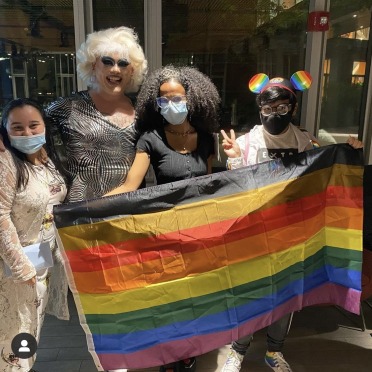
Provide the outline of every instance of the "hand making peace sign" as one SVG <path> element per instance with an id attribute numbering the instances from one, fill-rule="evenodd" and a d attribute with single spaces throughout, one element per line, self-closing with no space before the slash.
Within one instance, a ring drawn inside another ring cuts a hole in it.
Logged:
<path id="1" fill-rule="evenodd" d="M 230 130 L 230 136 L 232 137 L 228 137 L 228 136 L 224 130 L 220 130 L 223 137 L 222 144 L 223 149 L 226 155 L 230 158 L 236 158 L 241 156 L 241 151 L 239 146 L 236 141 L 235 133 L 233 129 Z"/>

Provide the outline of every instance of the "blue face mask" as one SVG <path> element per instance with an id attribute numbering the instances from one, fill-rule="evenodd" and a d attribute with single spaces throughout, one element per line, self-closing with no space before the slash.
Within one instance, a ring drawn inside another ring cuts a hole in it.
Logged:
<path id="1" fill-rule="evenodd" d="M 13 136 L 9 135 L 10 142 L 11 146 L 23 153 L 28 154 L 33 154 L 35 153 L 42 148 L 42 146 L 46 143 L 45 136 L 45 131 L 44 133 L 36 135 L 28 136 Z"/>
<path id="2" fill-rule="evenodd" d="M 168 105 L 164 108 L 161 108 L 160 114 L 161 112 L 161 114 L 167 122 L 173 125 L 178 125 L 182 124 L 185 120 L 187 116 L 188 112 L 188 110 L 185 102 L 174 103 L 170 101 Z"/>

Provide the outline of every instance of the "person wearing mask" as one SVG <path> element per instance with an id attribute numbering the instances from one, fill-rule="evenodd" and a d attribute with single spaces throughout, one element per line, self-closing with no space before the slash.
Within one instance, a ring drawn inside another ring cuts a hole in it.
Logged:
<path id="1" fill-rule="evenodd" d="M 136 107 L 138 127 L 142 134 L 136 146 L 136 157 L 123 185 L 107 194 L 106 196 L 135 190 L 140 186 L 150 165 L 153 167 L 157 183 L 159 185 L 212 173 L 212 161 L 215 151 L 213 131 L 218 128 L 220 97 L 215 86 L 209 78 L 195 68 L 182 66 L 178 67 L 169 65 L 155 71 L 146 79 L 139 93 Z M 196 360 L 194 356 L 176 363 L 172 363 L 160 367 L 160 372 L 187 371 L 196 371 Z"/>
<path id="2" fill-rule="evenodd" d="M 47 146 L 50 156 L 57 168 L 66 179 L 68 192 L 65 202 L 77 202 L 100 197 L 124 183 L 135 156 L 135 146 L 139 136 L 135 123 L 135 112 L 133 104 L 133 95 L 136 94 L 147 72 L 147 62 L 137 36 L 133 29 L 126 27 L 116 27 L 90 33 L 77 52 L 77 71 L 80 77 L 87 85 L 88 89 L 54 101 L 46 108 L 47 124 Z M 121 368 L 117 372 L 126 370 Z"/>
<path id="3" fill-rule="evenodd" d="M 222 146 L 228 158 L 227 163 L 228 169 L 234 169 L 275 159 L 288 157 L 320 146 L 318 142 L 309 132 L 296 126 L 292 122 L 298 106 L 297 101 L 296 90 L 305 90 L 311 85 L 311 77 L 305 71 L 300 71 L 292 75 L 291 80 L 281 77 L 277 77 L 270 80 L 265 74 L 257 74 L 250 80 L 249 87 L 254 93 L 258 93 L 256 100 L 260 116 L 261 124 L 254 126 L 250 132 L 241 136 L 236 139 L 234 130 L 230 130 L 230 138 L 223 129 L 221 133 L 223 137 Z M 267 351 L 264 359 L 266 364 L 276 372 L 292 372 L 291 368 L 282 353 L 286 336 L 289 330 L 292 314 L 288 314 L 270 324 L 267 330 Z M 232 343 L 230 352 L 221 372 L 239 372 L 243 360 L 254 335 L 247 335 Z M 363 148 L 362 142 L 350 137 L 347 142 L 354 148 Z"/>
<path id="4" fill-rule="evenodd" d="M 36 103 L 28 99 L 17 99 L 10 102 L 3 110 L 0 130 L 5 146 L 5 150 L 0 157 L 0 307 L 1 314 L 0 329 L 0 371 L 13 372 L 24 372 L 33 371 L 32 367 L 36 356 L 25 359 L 16 356 L 11 349 L 12 338 L 21 333 L 29 333 L 38 341 L 49 293 L 49 302 L 54 302 L 52 314 L 62 319 L 68 319 L 67 291 L 68 287 L 52 224 L 53 218 L 52 211 L 53 205 L 63 202 L 66 195 L 66 188 L 64 180 L 57 170 L 44 149 L 45 139 L 45 124 L 43 111 Z M 35 268 L 35 264 L 26 253 L 26 247 L 41 243 L 45 246 L 54 262 L 54 268 L 43 267 Z"/>

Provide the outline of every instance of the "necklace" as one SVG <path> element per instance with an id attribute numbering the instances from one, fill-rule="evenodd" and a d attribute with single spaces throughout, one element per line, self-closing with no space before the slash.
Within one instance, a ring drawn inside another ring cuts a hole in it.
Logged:
<path id="1" fill-rule="evenodd" d="M 192 134 L 195 133 L 195 129 L 191 128 L 193 129 L 190 129 L 184 132 L 180 132 L 174 131 L 170 129 L 164 129 L 166 132 L 176 135 L 184 137 L 190 135 L 188 134 Z"/>
<path id="2" fill-rule="evenodd" d="M 117 112 L 112 114 L 101 112 L 102 115 L 108 120 L 118 126 L 124 128 L 128 126 L 133 123 L 134 119 L 129 115 L 127 115 L 121 112 Z"/>
<path id="3" fill-rule="evenodd" d="M 183 146 L 182 153 L 187 152 L 188 152 L 187 147 L 186 149 L 186 145 L 188 141 L 189 138 L 187 133 L 186 135 L 183 136 L 185 139 Z"/>
<path id="4" fill-rule="evenodd" d="M 180 132 L 174 131 L 170 129 L 164 128 L 165 131 L 178 137 L 178 140 L 177 138 L 171 139 L 171 144 L 176 147 L 173 147 L 177 149 L 181 148 L 181 150 L 175 150 L 183 154 L 185 153 L 189 153 L 189 149 L 187 147 L 188 142 L 190 137 L 188 136 L 196 133 L 196 131 L 194 128 L 190 128 L 190 129 L 184 132 Z M 179 143 L 182 141 L 184 143 Z"/>

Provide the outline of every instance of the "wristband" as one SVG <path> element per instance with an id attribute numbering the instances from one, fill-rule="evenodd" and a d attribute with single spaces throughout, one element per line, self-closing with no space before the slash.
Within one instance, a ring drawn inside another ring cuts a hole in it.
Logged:
<path id="1" fill-rule="evenodd" d="M 228 158 L 227 161 L 227 169 L 236 169 L 244 166 L 243 159 L 243 157 L 239 157 L 235 158 Z"/>

